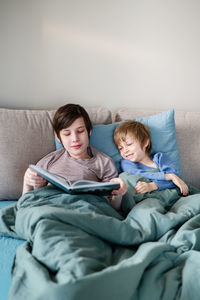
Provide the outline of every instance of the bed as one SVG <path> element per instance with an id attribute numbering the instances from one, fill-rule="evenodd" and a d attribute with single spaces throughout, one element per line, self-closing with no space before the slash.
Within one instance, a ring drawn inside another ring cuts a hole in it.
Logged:
<path id="1" fill-rule="evenodd" d="M 131 110 L 119 110 L 114 116 L 103 108 L 87 109 L 94 124 L 91 143 L 112 157 L 119 171 L 120 175 L 127 183 L 128 191 L 123 199 L 121 212 L 113 209 L 105 197 L 85 194 L 69 195 L 52 186 L 28 193 L 21 197 L 20 192 L 23 179 L 23 173 L 29 163 L 35 163 L 40 157 L 58 147 L 54 138 L 50 122 L 53 112 L 0 110 L 0 119 L 2 123 L 0 134 L 0 141 L 5 140 L 5 125 L 13 122 L 19 130 L 28 127 L 27 144 L 32 144 L 32 151 L 26 146 L 19 143 L 20 134 L 11 137 L 7 129 L 6 144 L 0 146 L 1 153 L 11 164 L 7 164 L 5 172 L 0 179 L 1 184 L 0 219 L 0 287 L 2 300 L 43 299 L 67 299 L 71 300 L 106 299 L 116 300 L 147 299 L 171 299 L 192 300 L 199 299 L 200 277 L 200 190 L 197 160 L 194 170 L 188 169 L 188 163 L 194 164 L 191 160 L 181 163 L 186 151 L 181 148 L 183 140 L 179 126 L 188 128 L 190 135 L 184 130 L 184 137 L 190 145 L 198 129 L 198 125 L 188 127 L 188 119 L 183 124 L 180 118 L 175 124 L 174 110 L 153 114 L 149 113 L 134 115 Z M 153 151 L 163 151 L 169 154 L 186 179 L 190 189 L 190 196 L 182 197 L 178 189 L 151 192 L 143 195 L 136 194 L 134 187 L 138 180 L 148 180 L 138 176 L 120 172 L 120 157 L 112 139 L 113 129 L 122 121 L 133 117 L 150 126 L 153 143 Z M 8 151 L 9 137 L 14 147 Z M 41 147 L 33 147 L 35 139 Z M 196 139 L 196 144 L 191 155 L 197 150 L 198 144 Z M 15 180 L 15 184 L 8 186 L 8 178 L 10 182 Z M 176 116 L 185 116 L 186 114 L 182 112 Z M 195 124 L 195 119 L 194 114 L 191 121 Z M 2 169 L 5 159 L 0 162 Z"/>

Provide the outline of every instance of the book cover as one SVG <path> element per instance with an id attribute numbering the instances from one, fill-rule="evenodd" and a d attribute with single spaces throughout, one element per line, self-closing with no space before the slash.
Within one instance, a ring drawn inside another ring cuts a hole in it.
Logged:
<path id="1" fill-rule="evenodd" d="M 111 195 L 112 191 L 113 190 L 118 189 L 121 185 L 117 182 L 99 182 L 87 180 L 84 180 L 70 181 L 63 179 L 60 178 L 54 174 L 38 166 L 30 164 L 29 167 L 30 168 L 36 172 L 37 174 L 45 179 L 50 183 L 61 189 L 67 193 L 71 194 L 86 193 L 90 193 L 107 196 L 105 195 Z"/>

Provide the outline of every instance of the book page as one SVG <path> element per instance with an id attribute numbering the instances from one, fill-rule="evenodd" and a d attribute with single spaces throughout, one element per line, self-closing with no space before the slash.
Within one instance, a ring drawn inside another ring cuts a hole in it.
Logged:
<path id="1" fill-rule="evenodd" d="M 100 182 L 95 181 L 85 180 L 79 180 L 77 181 L 71 182 L 71 186 L 76 186 L 87 185 L 85 184 L 89 185 L 87 184 L 92 185 L 96 185 Z"/>

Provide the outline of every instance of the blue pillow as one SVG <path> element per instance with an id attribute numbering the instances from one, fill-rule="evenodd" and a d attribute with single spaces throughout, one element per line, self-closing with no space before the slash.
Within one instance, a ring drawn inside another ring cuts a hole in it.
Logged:
<path id="1" fill-rule="evenodd" d="M 180 163 L 176 137 L 176 131 L 174 117 L 174 109 L 169 110 L 152 116 L 147 116 L 139 118 L 134 118 L 134 120 L 141 122 L 148 126 L 151 132 L 152 144 L 152 153 L 162 152 L 168 155 L 174 163 L 175 166 L 180 173 Z M 106 154 L 112 158 L 117 168 L 118 172 L 121 172 L 120 164 L 121 156 L 114 142 L 113 138 L 113 134 L 115 129 L 121 122 L 114 122 L 116 123 L 105 125 L 94 125 L 93 128 L 92 134 L 90 138 L 90 144 Z M 63 146 L 61 145 L 56 138 L 56 150 Z"/>
<path id="2" fill-rule="evenodd" d="M 154 153 L 161 152 L 166 154 L 172 161 L 179 172 L 180 174 L 181 172 L 179 153 L 177 144 L 176 133 L 176 129 L 174 117 L 174 111 L 175 110 L 171 109 L 167 111 L 156 115 L 139 118 L 135 118 L 135 120 L 143 123 L 150 128 L 152 141 L 152 153 Z"/>

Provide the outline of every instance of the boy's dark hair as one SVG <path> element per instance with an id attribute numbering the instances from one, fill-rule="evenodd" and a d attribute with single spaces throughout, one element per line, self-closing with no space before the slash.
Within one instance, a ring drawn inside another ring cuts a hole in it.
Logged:
<path id="1" fill-rule="evenodd" d="M 89 136 L 92 129 L 92 124 L 88 114 L 85 109 L 81 106 L 77 104 L 67 104 L 58 108 L 55 114 L 52 122 L 53 128 L 59 139 L 60 137 L 60 131 L 63 129 L 67 128 L 77 119 L 81 117 L 84 119 L 84 122 Z"/>
<path id="2" fill-rule="evenodd" d="M 147 147 L 146 148 L 146 153 L 149 154 L 151 153 L 152 147 L 151 135 L 150 130 L 147 126 L 142 123 L 133 120 L 129 120 L 122 123 L 115 129 L 114 134 L 114 141 L 117 146 L 120 144 L 120 141 L 125 141 L 126 139 L 127 134 L 131 134 L 129 135 L 132 136 L 136 139 L 137 139 L 141 146 L 142 148 L 148 139 L 149 141 L 149 143 Z"/>

